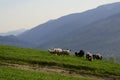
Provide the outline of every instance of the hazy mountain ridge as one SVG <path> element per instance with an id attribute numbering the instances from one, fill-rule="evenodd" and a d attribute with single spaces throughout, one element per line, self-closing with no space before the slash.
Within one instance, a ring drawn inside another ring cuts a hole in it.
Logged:
<path id="1" fill-rule="evenodd" d="M 9 45 L 21 47 L 32 47 L 33 45 L 32 44 L 21 40 L 16 37 L 16 36 L 11 35 L 9 36 L 0 36 L 0 44 L 7 45 Z"/>
<path id="2" fill-rule="evenodd" d="M 98 20 L 100 20 L 104 18 L 106 18 L 112 15 L 116 14 L 120 12 L 120 8 L 119 10 L 118 6 L 120 6 L 120 3 L 113 3 L 115 4 L 110 4 L 98 7 L 94 9 L 86 11 L 82 13 L 78 13 L 72 14 L 65 16 L 59 18 L 55 20 L 49 21 L 32 29 L 26 33 L 23 34 L 19 36 L 19 38 L 23 38 L 26 41 L 32 42 L 33 43 L 40 44 L 47 41 L 44 40 L 48 40 L 46 38 L 47 36 L 49 40 L 49 36 L 52 40 L 53 37 L 53 39 L 57 36 L 62 36 L 61 33 L 63 34 L 64 32 L 65 34 L 71 32 L 78 30 L 81 26 L 81 30 L 82 28 L 83 27 L 94 22 Z M 108 9 L 108 6 L 114 6 L 116 5 L 117 7 L 113 7 L 112 9 Z M 58 35 L 53 35 L 56 34 Z"/>
<path id="3" fill-rule="evenodd" d="M 119 34 L 120 34 L 119 30 L 120 30 L 119 24 L 120 26 L 120 14 L 116 14 L 118 15 L 115 15 L 105 19 L 100 20 L 102 21 L 97 21 L 94 23 L 90 24 L 83 29 L 77 32 L 74 32 L 74 35 L 71 34 L 73 33 L 69 34 L 71 36 L 64 36 L 68 39 L 72 41 L 69 42 L 70 44 L 71 46 L 72 44 L 72 49 L 78 49 L 79 51 L 79 47 L 81 49 L 83 49 L 95 52 L 100 52 L 113 54 L 115 53 L 119 55 L 118 52 L 119 54 L 120 42 L 119 44 L 120 39 Z M 64 43 L 68 44 L 66 39 L 66 42 Z M 75 38 L 73 38 L 73 41 L 71 38 L 73 37 Z M 74 36 L 77 36 L 75 37 Z"/>
<path id="4" fill-rule="evenodd" d="M 55 20 L 51 20 L 45 23 L 39 25 L 32 29 L 27 31 L 22 34 L 17 36 L 17 39 L 22 40 L 22 41 L 34 44 L 35 45 L 31 45 L 24 43 L 24 45 L 31 47 L 42 49 L 46 49 L 55 47 L 68 48 L 72 49 L 73 51 L 77 51 L 81 49 L 83 49 L 87 51 L 95 52 L 99 52 L 105 54 L 112 54 L 119 55 L 118 52 L 120 52 L 119 48 L 120 48 L 119 42 L 120 40 L 119 33 L 120 35 L 119 29 L 120 31 L 120 26 L 119 28 L 120 22 L 120 2 L 116 3 L 101 6 L 94 9 L 90 10 L 80 13 L 71 14 L 66 16 L 61 17 Z"/>
<path id="5" fill-rule="evenodd" d="M 16 36 L 21 34 L 25 32 L 26 31 L 28 30 L 26 29 L 20 29 L 18 30 L 10 31 L 8 32 L 0 33 L 1 36 L 7 36 L 12 35 Z"/>

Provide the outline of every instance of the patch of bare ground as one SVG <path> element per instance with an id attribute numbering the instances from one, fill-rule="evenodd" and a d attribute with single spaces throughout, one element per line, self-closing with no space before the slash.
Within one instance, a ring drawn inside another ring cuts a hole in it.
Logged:
<path id="1" fill-rule="evenodd" d="M 24 65 L 20 64 L 6 63 L 1 63 L 0 66 L 5 66 L 13 68 L 17 68 L 18 69 L 31 71 L 42 72 L 55 73 L 59 73 L 65 75 L 76 77 L 85 78 L 91 78 L 97 80 L 117 80 L 119 79 L 109 78 L 105 78 L 98 76 L 86 74 L 80 74 L 70 71 L 65 70 L 54 66 L 55 67 L 44 66 L 46 67 L 41 66 L 36 64 L 37 65 Z"/>

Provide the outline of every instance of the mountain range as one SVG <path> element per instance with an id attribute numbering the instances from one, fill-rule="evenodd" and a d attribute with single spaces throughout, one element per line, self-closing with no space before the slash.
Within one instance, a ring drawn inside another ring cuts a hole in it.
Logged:
<path id="1" fill-rule="evenodd" d="M 0 33 L 0 36 L 7 36 L 12 35 L 16 36 L 21 34 L 25 32 L 26 31 L 28 30 L 26 29 L 20 29 L 18 30 L 10 31 L 8 32 Z"/>
<path id="2" fill-rule="evenodd" d="M 53 47 L 69 48 L 73 50 L 73 51 L 77 51 L 81 49 L 88 51 L 95 52 L 100 52 L 104 54 L 118 54 L 120 46 L 120 36 L 119 38 L 120 31 L 119 33 L 120 27 L 119 28 L 120 22 L 120 2 L 118 2 L 116 3 L 104 5 L 98 7 L 81 13 L 77 13 L 64 16 L 57 19 L 48 21 L 48 22 L 41 24 L 30 30 L 18 36 L 18 38 L 19 38 L 25 41 L 35 44 L 36 46 L 35 48 L 44 49 L 55 48 Z"/>
<path id="3" fill-rule="evenodd" d="M 19 45 L 21 46 L 34 48 L 48 50 L 46 49 L 57 47 L 65 49 L 70 48 L 73 52 L 78 51 L 82 49 L 86 51 L 95 52 L 95 53 L 99 52 L 105 55 L 108 55 L 113 54 L 119 56 L 120 56 L 119 52 L 120 52 L 120 29 L 120 2 L 115 3 L 109 4 L 108 4 L 100 6 L 90 10 L 80 13 L 76 13 L 60 17 L 60 18 L 54 20 L 50 20 L 47 22 L 39 25 L 31 29 L 26 31 L 19 35 L 9 40 L 14 40 L 14 38 L 18 40 L 18 41 L 22 43 L 19 44 L 25 44 L 23 45 Z M 7 39 L 9 41 L 3 42 L 5 43 L 10 41 Z M 28 45 L 31 44 L 33 45 Z M 25 45 L 27 46 L 24 46 Z"/>
<path id="4" fill-rule="evenodd" d="M 31 48 L 33 45 L 32 44 L 19 39 L 15 36 L 11 35 L 7 36 L 0 36 L 0 44 L 6 45 L 10 45 L 20 47 L 24 47 Z"/>

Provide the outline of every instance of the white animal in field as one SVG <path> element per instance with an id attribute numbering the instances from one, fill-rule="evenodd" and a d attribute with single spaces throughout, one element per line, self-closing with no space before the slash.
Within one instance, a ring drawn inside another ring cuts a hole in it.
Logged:
<path id="1" fill-rule="evenodd" d="M 62 53 L 64 55 L 70 55 L 71 54 L 71 50 L 69 49 L 65 49 L 67 50 L 63 50 Z"/>
<path id="2" fill-rule="evenodd" d="M 90 61 L 94 60 L 93 59 L 93 57 L 92 53 L 88 52 L 86 54 L 86 58 Z"/>
<path id="3" fill-rule="evenodd" d="M 47 50 L 52 54 L 54 54 L 61 55 L 63 50 L 60 48 L 55 48 Z"/>
<path id="4" fill-rule="evenodd" d="M 54 48 L 52 49 L 48 49 L 48 50 L 51 54 L 64 55 L 70 55 L 71 54 L 71 50 L 69 49 L 64 50 L 60 48 Z"/>

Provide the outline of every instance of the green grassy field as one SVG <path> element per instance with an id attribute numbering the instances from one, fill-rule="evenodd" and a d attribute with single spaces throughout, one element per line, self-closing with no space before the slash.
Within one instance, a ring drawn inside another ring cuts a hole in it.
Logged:
<path id="1" fill-rule="evenodd" d="M 51 55 L 48 51 L 42 51 L 42 50 L 33 50 L 34 49 L 16 48 L 16 47 L 10 47 L 10 46 L 0 46 L 0 60 L 1 62 L 0 63 L 7 62 L 7 63 L 17 63 L 18 64 L 34 65 L 37 64 L 40 65 L 44 67 L 44 66 L 49 66 L 50 67 L 56 66 L 56 67 L 74 72 L 75 72 L 79 74 L 90 74 L 90 75 L 102 76 L 102 77 L 114 77 L 114 78 L 120 78 L 120 64 L 119 63 L 112 63 L 112 62 L 103 61 L 103 60 L 95 60 L 91 62 L 85 59 L 85 58 L 76 57 L 76 56 L 57 56 L 57 55 Z M 23 71 L 24 73 L 27 73 L 26 71 Z M 30 73 L 28 77 L 31 75 L 32 73 L 31 74 Z M 16 70 L 12 70 L 17 72 Z M 46 79 L 46 80 L 50 80 L 50 79 Z M 59 80 L 59 79 L 55 79 L 55 80 Z M 67 80 L 67 79 L 63 79 L 63 80 Z M 36 72 L 35 74 L 37 74 Z M 52 80 L 54 80 L 53 78 Z M 60 80 L 62 80 L 61 78 Z M 19 73 L 19 70 L 18 70 Z M 2 69 L 3 69 L 3 68 Z M 8 69 L 9 70 L 9 69 Z M 21 71 L 20 71 L 21 72 Z M 29 72 L 28 72 L 29 73 Z M 6 73 L 5 73 L 6 74 Z M 40 74 L 40 73 L 39 73 Z M 0 74 L 1 75 L 1 74 Z M 46 74 L 47 75 L 47 74 Z M 16 76 L 17 76 L 17 75 Z M 42 79 L 41 79 L 42 80 Z M 45 80 L 45 79 L 44 79 Z M 68 79 L 69 80 L 69 79 Z M 72 79 L 71 79 L 72 80 Z M 75 80 L 75 79 L 74 80 Z"/>
<path id="2" fill-rule="evenodd" d="M 5 67 L 0 67 L 0 80 L 92 80 L 94 79 L 82 78 L 74 77 L 62 75 L 62 74 L 51 73 L 50 75 L 50 73 L 40 72 L 35 72 L 23 70 L 16 69 Z"/>

